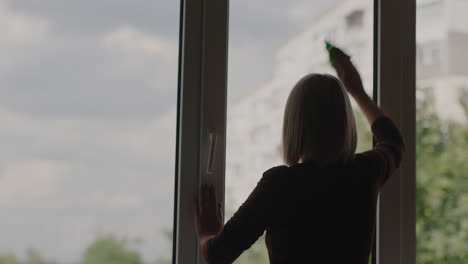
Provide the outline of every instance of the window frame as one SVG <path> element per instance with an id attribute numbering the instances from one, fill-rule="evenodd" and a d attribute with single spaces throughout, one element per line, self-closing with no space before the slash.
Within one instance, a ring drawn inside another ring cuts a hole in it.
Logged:
<path id="1" fill-rule="evenodd" d="M 229 0 L 181 0 L 179 79 L 175 200 L 173 264 L 182 264 L 203 263 L 199 255 L 199 247 L 194 224 L 194 199 L 202 183 L 210 183 L 214 185 L 224 206 L 225 173 L 226 113 L 228 32 Z M 376 246 L 375 263 L 382 264 L 415 264 L 415 225 L 416 193 L 415 150 L 415 53 L 416 0 L 396 0 L 390 1 L 374 0 L 374 39 L 375 43 L 374 68 L 374 95 L 386 114 L 391 117 L 400 128 L 406 143 L 406 152 L 400 169 L 388 182 L 381 192 L 378 203 L 376 231 Z"/>
<path id="2" fill-rule="evenodd" d="M 415 154 L 415 128 L 416 122 L 415 105 L 416 83 L 415 79 L 416 69 L 416 0 L 397 0 L 389 1 L 378 0 L 377 18 L 378 33 L 377 40 L 378 51 L 377 58 L 377 75 L 378 103 L 386 114 L 391 117 L 400 129 L 406 144 L 406 149 L 400 169 L 396 173 L 386 184 L 380 194 L 378 204 L 377 220 L 376 259 L 378 264 L 398 263 L 403 264 L 409 263 L 414 264 L 416 260 L 416 233 L 415 229 L 416 207 L 416 177 Z"/>
<path id="3" fill-rule="evenodd" d="M 202 184 L 209 183 L 214 185 L 220 201 L 224 204 L 224 178 L 226 123 L 227 57 L 227 46 L 228 0 L 181 0 L 179 75 L 177 141 L 176 148 L 175 203 L 173 249 L 173 263 L 182 264 L 204 263 L 199 253 L 199 246 L 194 224 L 194 211 L 195 199 Z"/>

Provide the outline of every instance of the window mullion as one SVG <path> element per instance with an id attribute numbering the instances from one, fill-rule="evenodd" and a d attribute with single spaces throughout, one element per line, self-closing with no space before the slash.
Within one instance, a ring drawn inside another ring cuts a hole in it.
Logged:
<path id="1" fill-rule="evenodd" d="M 218 196 L 224 205 L 224 175 L 225 153 L 226 123 L 226 94 L 227 72 L 227 36 L 228 0 L 184 0 L 183 5 L 181 57 L 180 68 L 181 73 L 180 88 L 179 122 L 178 177 L 176 214 L 174 264 L 185 264 L 202 263 L 199 253 L 198 244 L 194 223 L 194 200 L 202 183 L 210 183 L 215 185 Z"/>
<path id="2" fill-rule="evenodd" d="M 179 115 L 178 134 L 177 180 L 176 193 L 174 239 L 174 250 L 173 263 L 178 264 L 193 264 L 198 256 L 198 243 L 196 237 L 194 222 L 194 198 L 197 193 L 199 181 L 200 139 L 201 121 L 202 68 L 203 20 L 203 0 L 182 0 L 181 38 L 180 57 L 179 103 L 178 110 Z"/>
<path id="3" fill-rule="evenodd" d="M 386 114 L 391 117 L 400 128 L 406 143 L 406 149 L 403 161 L 399 170 L 388 182 L 380 194 L 378 214 L 377 237 L 377 259 L 379 264 L 415 263 L 415 164 L 415 25 L 415 0 L 396 0 L 394 1 L 379 1 L 378 40 L 379 59 L 378 72 L 379 103 Z"/>

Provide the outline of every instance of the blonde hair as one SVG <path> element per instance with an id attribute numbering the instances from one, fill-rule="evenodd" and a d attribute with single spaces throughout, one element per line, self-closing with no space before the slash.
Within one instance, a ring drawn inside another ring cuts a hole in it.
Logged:
<path id="1" fill-rule="evenodd" d="M 357 141 L 356 128 L 355 121 L 349 98 L 341 83 L 336 77 L 326 74 L 309 74 L 302 78 L 293 88 L 287 100 L 284 115 L 282 137 L 283 158 L 286 164 L 291 166 L 303 161 L 311 161 L 321 167 L 338 163 L 344 163 L 355 153 Z"/>

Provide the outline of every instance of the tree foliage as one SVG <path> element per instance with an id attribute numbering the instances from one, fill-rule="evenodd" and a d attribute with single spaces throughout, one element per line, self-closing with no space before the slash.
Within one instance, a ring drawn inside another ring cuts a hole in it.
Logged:
<path id="1" fill-rule="evenodd" d="M 40 253 L 39 251 L 33 248 L 29 248 L 26 253 L 26 263 L 29 264 L 47 264 L 47 262 L 44 258 Z"/>
<path id="2" fill-rule="evenodd" d="M 83 255 L 83 264 L 100 264 L 104 263 L 109 264 L 142 264 L 142 259 L 140 255 L 137 251 L 130 248 L 126 239 L 118 239 L 115 235 L 111 234 L 106 234 L 102 235 L 99 235 L 97 239 L 86 249 Z"/>
<path id="3" fill-rule="evenodd" d="M 10 253 L 6 253 L 8 254 L 4 254 L 0 255 L 0 264 L 19 264 L 19 262 L 15 255 Z"/>
<path id="4" fill-rule="evenodd" d="M 172 246 L 173 236 L 173 231 L 170 229 L 164 229 L 163 232 L 163 234 L 166 239 L 169 243 L 169 246 Z M 156 261 L 156 264 L 172 264 L 172 260 L 168 258 L 160 256 Z"/>
<path id="5" fill-rule="evenodd" d="M 467 263 L 468 257 L 468 206 L 468 195 L 466 191 L 468 187 L 468 163 L 466 162 L 468 149 L 468 126 L 466 122 L 457 122 L 439 119 L 434 108 L 434 96 L 430 90 L 419 92 L 417 108 L 416 153 L 417 177 L 417 209 L 416 213 L 417 243 L 417 263 L 432 264 L 446 263 L 461 264 Z M 465 108 L 466 102 L 460 100 L 461 105 Z"/>
<path id="6" fill-rule="evenodd" d="M 5 254 L 0 254 L 0 264 L 46 264 L 48 263 L 40 253 L 39 251 L 33 248 L 28 248 L 26 252 L 26 257 L 25 261 L 20 261 L 15 254 L 11 253 Z"/>

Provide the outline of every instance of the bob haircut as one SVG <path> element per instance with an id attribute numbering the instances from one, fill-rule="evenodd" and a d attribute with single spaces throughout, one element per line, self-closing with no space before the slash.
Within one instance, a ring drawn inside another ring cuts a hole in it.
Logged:
<path id="1" fill-rule="evenodd" d="M 356 128 L 355 120 L 348 95 L 341 83 L 336 77 L 326 74 L 309 74 L 302 78 L 293 88 L 287 100 L 284 115 L 282 135 L 282 142 L 283 158 L 286 164 L 290 166 L 294 165 L 300 162 L 311 162 L 320 167 L 323 167 L 347 162 L 355 153 L 357 141 Z"/>

